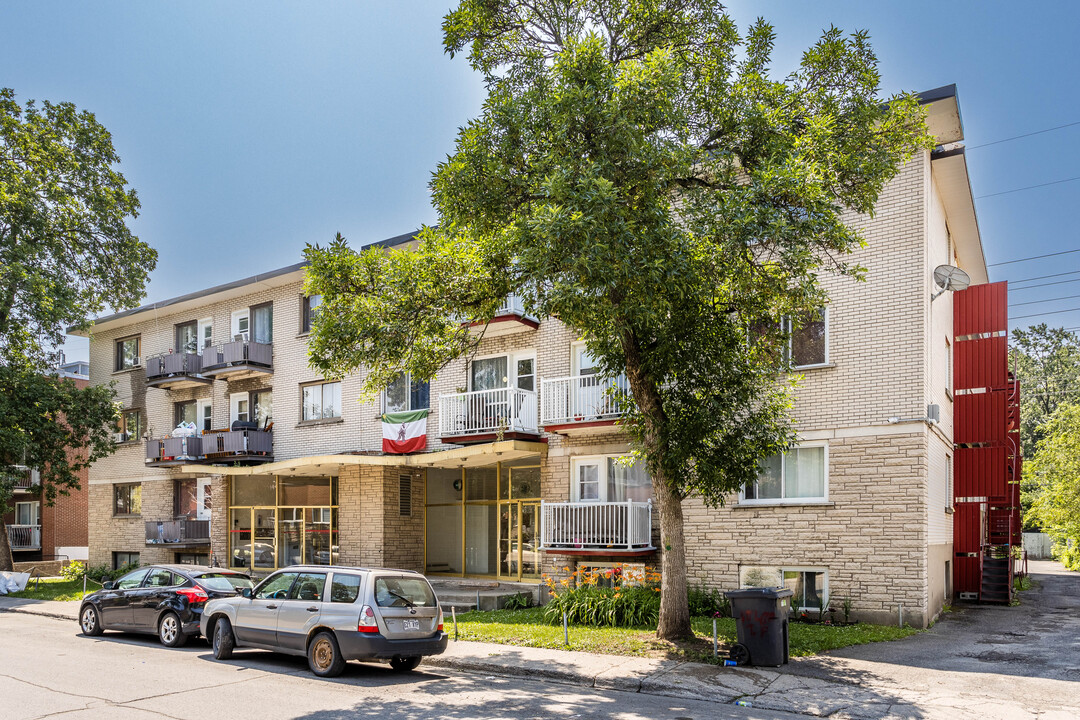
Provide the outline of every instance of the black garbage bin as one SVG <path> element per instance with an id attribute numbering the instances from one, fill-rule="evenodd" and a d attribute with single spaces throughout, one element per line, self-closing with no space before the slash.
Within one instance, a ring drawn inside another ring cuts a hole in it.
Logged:
<path id="1" fill-rule="evenodd" d="M 736 621 L 737 643 L 729 652 L 729 657 L 740 665 L 779 666 L 788 662 L 789 654 L 788 621 L 788 600 L 793 594 L 792 590 L 785 588 L 751 588 L 726 592 L 725 596 L 730 600 L 732 613 Z"/>

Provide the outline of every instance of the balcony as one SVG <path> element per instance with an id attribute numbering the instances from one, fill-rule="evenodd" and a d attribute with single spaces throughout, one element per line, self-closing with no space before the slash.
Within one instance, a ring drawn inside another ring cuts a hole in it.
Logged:
<path id="1" fill-rule="evenodd" d="M 527 330 L 536 330 L 539 326 L 538 319 L 526 313 L 521 297 L 516 294 L 510 294 L 505 299 L 493 318 L 487 323 L 480 321 L 470 323 L 470 331 L 477 334 L 483 332 L 486 338 L 496 337 Z"/>
<path id="2" fill-rule="evenodd" d="M 598 375 L 581 375 L 545 380 L 541 384 L 541 424 L 546 431 L 565 435 L 582 434 L 600 431 L 613 425 L 624 412 L 616 398 L 619 393 L 630 393 L 629 384 L 624 375 L 613 379 Z"/>
<path id="3" fill-rule="evenodd" d="M 40 489 L 40 478 L 38 470 L 21 468 L 23 469 L 19 476 L 15 478 L 12 488 L 15 492 L 23 492 L 36 494 Z"/>
<path id="4" fill-rule="evenodd" d="M 238 336 L 239 339 L 205 348 L 203 352 L 202 374 L 210 378 L 235 380 L 263 375 L 271 375 L 273 371 L 273 351 L 272 344 L 251 341 Z"/>
<path id="5" fill-rule="evenodd" d="M 167 389 L 179 389 L 195 387 L 212 383 L 212 379 L 201 375 L 203 357 L 193 352 L 163 354 L 146 358 L 145 364 L 147 383 L 147 387 L 157 387 Z"/>
<path id="6" fill-rule="evenodd" d="M 264 463 L 273 461 L 273 432 L 252 429 L 206 431 L 200 436 L 159 438 L 147 441 L 145 464 L 152 467 L 169 467 L 193 463 L 209 464 L 232 463 Z"/>
<path id="7" fill-rule="evenodd" d="M 497 389 L 447 395 L 441 395 L 439 399 L 439 437 L 446 443 L 465 444 L 495 441 L 505 439 L 535 439 L 539 434 L 537 419 L 537 393 L 516 388 Z"/>
<path id="8" fill-rule="evenodd" d="M 41 550 L 41 525 L 19 525 L 9 524 L 7 527 L 9 543 L 12 551 Z"/>
<path id="9" fill-rule="evenodd" d="M 153 545 L 166 544 L 178 546 L 202 546 L 210 544 L 210 520 L 190 520 L 182 519 L 180 520 L 154 521 L 145 521 L 145 541 L 147 545 Z"/>
<path id="10" fill-rule="evenodd" d="M 540 524 L 540 550 L 546 553 L 583 556 L 594 555 L 618 555 L 627 556 L 646 555 L 656 551 L 651 541 L 651 502 L 628 502 L 599 502 L 541 503 Z"/>

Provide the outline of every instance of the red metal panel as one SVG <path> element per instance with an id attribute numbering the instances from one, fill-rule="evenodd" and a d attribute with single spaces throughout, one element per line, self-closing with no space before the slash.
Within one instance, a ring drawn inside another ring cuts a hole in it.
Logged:
<path id="1" fill-rule="evenodd" d="M 1007 478 L 1008 459 L 1003 446 L 976 448 L 957 448 L 954 459 L 955 469 L 954 494 L 956 498 L 984 497 L 992 501 L 1006 501 L 1010 496 Z"/>
<path id="2" fill-rule="evenodd" d="M 985 503 L 964 502 L 955 504 L 953 519 L 954 533 L 954 552 L 961 553 L 980 552 L 985 542 Z"/>
<path id="3" fill-rule="evenodd" d="M 1008 328 L 1007 301 L 1007 282 L 1001 282 L 972 286 L 965 290 L 953 293 L 954 309 L 954 335 L 959 338 L 963 336 L 986 333 L 1007 332 Z"/>
<path id="4" fill-rule="evenodd" d="M 954 442 L 958 444 L 988 443 L 993 444 L 1004 444 L 1006 435 L 1007 393 L 1003 390 L 991 392 L 956 396 L 955 401 Z"/>
<path id="5" fill-rule="evenodd" d="M 982 571 L 981 556 L 975 557 L 954 557 L 954 593 L 969 592 L 979 593 L 981 589 L 981 577 Z"/>
<path id="6" fill-rule="evenodd" d="M 954 354 L 954 387 L 959 390 L 978 388 L 1005 389 L 1008 385 L 1008 355 L 1007 338 L 1005 336 L 957 342 Z"/>

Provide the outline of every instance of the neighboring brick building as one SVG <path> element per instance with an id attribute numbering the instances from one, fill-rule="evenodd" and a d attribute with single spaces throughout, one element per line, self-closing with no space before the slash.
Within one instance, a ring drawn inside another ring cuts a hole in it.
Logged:
<path id="1" fill-rule="evenodd" d="M 318 301 L 302 296 L 303 264 L 99 319 L 91 337 L 91 380 L 97 384 L 114 382 L 125 407 L 127 443 L 90 470 L 90 562 L 210 561 L 262 572 L 299 561 L 392 565 L 442 574 L 534 581 L 574 564 L 657 563 L 660 540 L 647 474 L 614 461 L 630 448 L 614 421 L 619 416 L 581 343 L 558 320 L 529 318 L 514 297 L 491 323 L 475 356 L 449 364 L 429 385 L 398 383 L 374 403 L 358 404 L 361 375 L 327 383 L 307 366 L 305 326 Z M 867 268 L 867 283 L 825 276 L 831 299 L 819 322 L 799 332 L 791 348 L 804 376 L 794 413 L 801 444 L 784 458 L 766 462 L 759 482 L 717 510 L 686 501 L 688 561 L 691 582 L 728 589 L 742 584 L 785 583 L 797 591 L 800 606 L 814 607 L 818 593 L 851 598 L 859 618 L 893 622 L 900 604 L 909 623 L 923 626 L 938 613 L 950 591 L 952 422 L 950 293 L 931 301 L 933 267 L 947 263 L 965 268 L 975 284 L 988 281 L 961 147 L 951 145 L 963 139 L 954 88 L 923 94 L 941 148 L 915 157 L 883 192 L 874 219 L 852 216 L 869 243 L 852 258 Z M 382 412 L 430 408 L 425 453 L 382 455 Z M 167 438 L 180 420 L 196 424 L 195 435 Z M 396 247 L 412 240 L 407 234 L 380 244 Z M 940 422 L 928 422 L 928 405 L 939 408 Z"/>

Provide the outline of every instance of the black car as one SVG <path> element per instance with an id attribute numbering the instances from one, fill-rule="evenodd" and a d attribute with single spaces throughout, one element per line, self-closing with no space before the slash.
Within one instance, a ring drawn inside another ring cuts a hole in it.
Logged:
<path id="1" fill-rule="evenodd" d="M 113 582 L 106 582 L 101 590 L 85 596 L 80 608 L 79 621 L 83 634 L 90 636 L 100 635 L 105 629 L 156 634 L 164 646 L 173 647 L 183 646 L 191 635 L 199 635 L 202 610 L 208 600 L 237 595 L 244 588 L 250 588 L 254 585 L 246 574 L 221 568 L 187 565 L 154 565 L 136 569 Z"/>

